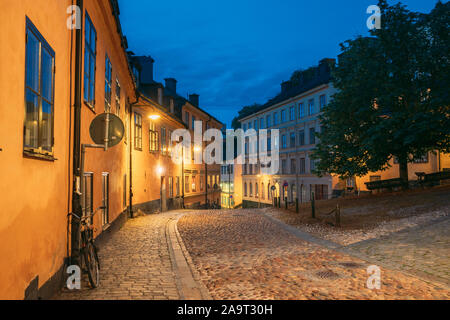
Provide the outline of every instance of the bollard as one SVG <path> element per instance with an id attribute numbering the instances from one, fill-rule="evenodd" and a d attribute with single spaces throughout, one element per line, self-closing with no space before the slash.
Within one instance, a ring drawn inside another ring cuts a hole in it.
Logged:
<path id="1" fill-rule="evenodd" d="M 336 226 L 339 227 L 341 226 L 340 215 L 340 209 L 339 204 L 337 204 L 336 209 L 335 216 L 336 222 Z"/>
<path id="2" fill-rule="evenodd" d="M 312 214 L 312 218 L 314 219 L 316 218 L 315 211 L 315 194 L 313 191 L 311 194 L 312 200 L 311 198 Z"/>
<path id="3" fill-rule="evenodd" d="M 278 208 L 281 208 L 281 197 L 278 197 Z"/>
<path id="4" fill-rule="evenodd" d="M 284 198 L 285 206 L 286 211 L 288 208 L 288 204 L 287 197 Z"/>
<path id="5" fill-rule="evenodd" d="M 297 197 L 296 200 L 296 213 L 299 213 L 299 201 Z"/>

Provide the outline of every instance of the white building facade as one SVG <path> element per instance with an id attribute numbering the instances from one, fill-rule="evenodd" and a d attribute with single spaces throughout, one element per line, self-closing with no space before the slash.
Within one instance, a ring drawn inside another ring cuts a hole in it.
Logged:
<path id="1" fill-rule="evenodd" d="M 297 198 L 300 203 L 310 201 L 313 193 L 316 200 L 330 199 L 333 193 L 333 179 L 331 175 L 320 177 L 313 174 L 315 161 L 310 157 L 318 141 L 316 134 L 321 131 L 319 116 L 323 108 L 330 100 L 336 91 L 331 82 L 329 64 L 334 63 L 334 59 L 323 59 L 316 70 L 316 77 L 306 83 L 301 83 L 295 87 L 291 86 L 289 82 L 283 82 L 282 87 L 282 93 L 270 101 L 257 112 L 240 120 L 243 131 L 253 129 L 257 131 L 264 129 L 270 130 L 279 129 L 279 170 L 277 174 L 271 175 L 261 175 L 260 164 L 252 165 L 247 163 L 243 165 L 242 175 L 243 207 L 258 207 L 272 205 L 275 197 L 280 198 L 283 206 L 286 201 L 291 204 L 295 202 Z"/>

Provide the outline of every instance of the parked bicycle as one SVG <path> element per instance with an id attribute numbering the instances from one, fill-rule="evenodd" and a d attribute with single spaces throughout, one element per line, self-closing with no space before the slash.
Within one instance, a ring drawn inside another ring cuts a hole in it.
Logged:
<path id="1" fill-rule="evenodd" d="M 86 267 L 86 271 L 92 288 L 98 288 L 100 281 L 100 265 L 96 247 L 94 243 L 94 228 L 92 224 L 92 220 L 96 213 L 101 210 L 105 209 L 105 207 L 99 207 L 95 212 L 84 217 L 80 217 L 73 213 L 71 213 L 71 216 L 79 221 L 80 225 L 81 233 L 81 241 L 79 255 L 81 261 L 80 265 Z"/>

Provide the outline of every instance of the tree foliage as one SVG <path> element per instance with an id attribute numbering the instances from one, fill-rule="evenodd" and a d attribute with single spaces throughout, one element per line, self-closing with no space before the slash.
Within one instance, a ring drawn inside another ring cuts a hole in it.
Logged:
<path id="1" fill-rule="evenodd" d="M 232 124 L 232 128 L 236 130 L 236 129 L 241 128 L 241 124 L 240 124 L 239 120 L 248 116 L 258 111 L 261 107 L 261 105 L 256 103 L 254 104 L 249 106 L 245 106 L 239 111 L 238 116 L 233 119 Z"/>
<path id="2" fill-rule="evenodd" d="M 333 71 L 333 84 L 338 91 L 320 116 L 323 131 L 318 134 L 320 141 L 314 153 L 313 157 L 319 160 L 316 171 L 318 174 L 331 173 L 344 177 L 357 176 L 388 168 L 390 159 L 396 156 L 400 164 L 400 178 L 407 179 L 407 162 L 430 151 L 450 152 L 450 104 L 448 91 L 450 86 L 449 43 L 449 3 L 443 4 L 439 2 L 430 14 L 422 14 L 409 11 L 401 4 L 390 6 L 384 0 L 378 2 L 382 12 L 382 29 L 371 31 L 370 37 L 359 37 L 341 44 L 342 51 L 338 64 Z"/>

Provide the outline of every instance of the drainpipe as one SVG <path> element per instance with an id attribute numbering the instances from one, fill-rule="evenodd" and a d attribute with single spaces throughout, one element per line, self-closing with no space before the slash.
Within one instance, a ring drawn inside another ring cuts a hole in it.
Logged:
<path id="1" fill-rule="evenodd" d="M 129 193 L 129 217 L 133 219 L 133 186 L 132 184 L 133 180 L 132 176 L 133 170 L 132 162 L 133 158 L 133 153 L 134 141 L 130 138 L 132 137 L 133 117 L 133 106 L 137 104 L 139 100 L 138 93 L 137 91 L 136 94 L 136 101 L 132 103 L 129 103 L 129 134 L 128 132 L 129 140 Z"/>
<path id="2" fill-rule="evenodd" d="M 81 167 L 81 118 L 82 96 L 82 66 L 83 58 L 82 51 L 83 41 L 82 37 L 83 31 L 83 23 L 84 19 L 81 19 L 81 28 L 76 30 L 75 61 L 75 81 L 74 114 L 74 126 L 73 149 L 73 186 L 72 209 L 75 214 L 80 217 L 82 216 L 81 197 L 79 190 L 83 182 L 83 178 L 80 171 Z M 72 259 L 71 264 L 78 264 L 79 260 L 80 234 L 80 227 L 78 221 L 71 219 L 71 253 Z M 80 9 L 80 13 L 83 14 L 83 0 L 77 0 L 76 4 Z"/>

